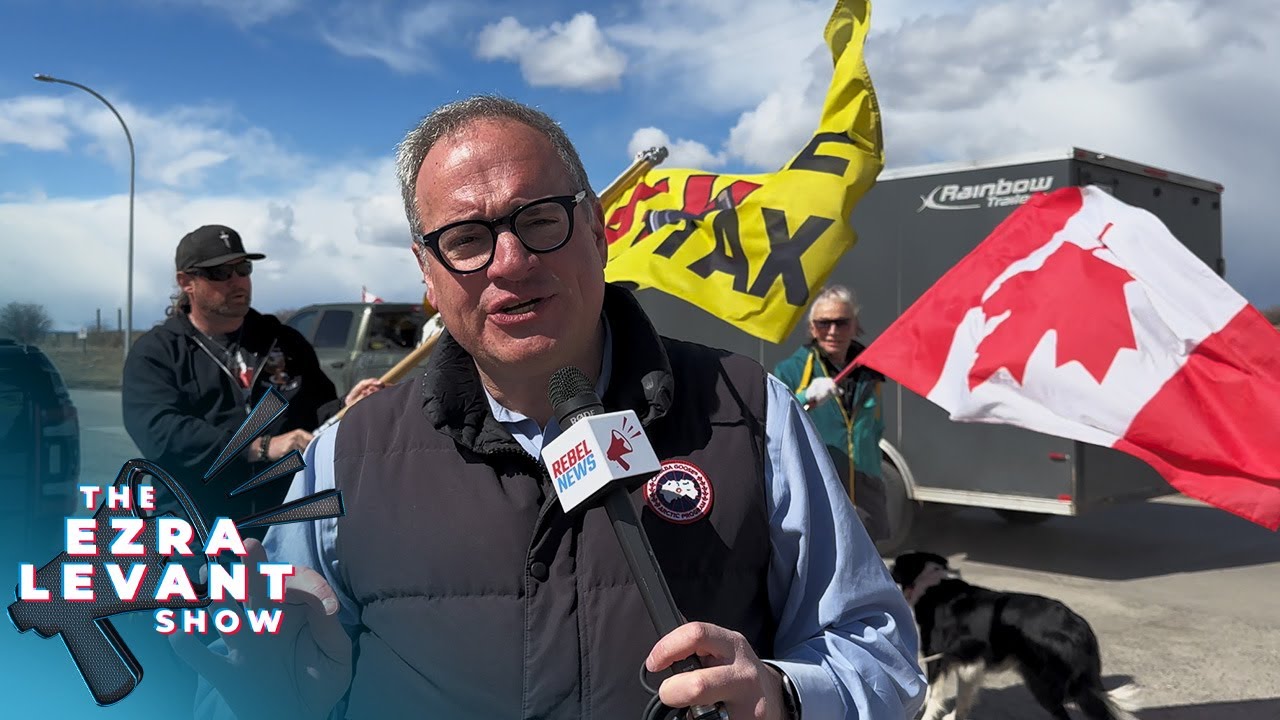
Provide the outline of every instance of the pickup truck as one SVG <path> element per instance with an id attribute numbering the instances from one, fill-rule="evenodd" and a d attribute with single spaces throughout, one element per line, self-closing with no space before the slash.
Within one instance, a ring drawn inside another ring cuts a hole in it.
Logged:
<path id="1" fill-rule="evenodd" d="M 419 303 L 333 303 L 309 305 L 300 309 L 287 319 L 286 324 L 300 332 L 315 349 L 322 368 L 336 386 L 339 397 L 343 396 L 361 379 L 381 376 L 395 365 L 424 340 L 423 330 L 434 317 Z M 411 372 L 410 376 L 421 372 L 420 368 Z M 435 333 L 434 328 L 429 328 L 428 335 Z"/>

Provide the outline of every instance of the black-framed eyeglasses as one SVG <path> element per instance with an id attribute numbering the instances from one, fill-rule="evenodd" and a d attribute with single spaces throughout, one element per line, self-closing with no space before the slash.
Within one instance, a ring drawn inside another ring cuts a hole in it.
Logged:
<path id="1" fill-rule="evenodd" d="M 550 253 L 563 247 L 572 235 L 574 224 L 574 209 L 586 197 L 587 191 L 583 190 L 573 195 L 547 197 L 524 204 L 504 217 L 488 220 L 468 220 L 452 223 L 419 237 L 419 242 L 430 249 L 449 270 L 457 274 L 470 274 L 487 268 L 494 258 L 499 227 L 508 226 L 528 252 L 540 254 Z"/>
<path id="2" fill-rule="evenodd" d="M 252 273 L 253 266 L 251 261 L 246 260 L 233 264 L 227 264 L 204 268 L 193 268 L 185 270 L 186 273 L 217 282 L 222 282 L 228 280 L 234 275 L 241 277 L 249 277 Z"/>
<path id="3" fill-rule="evenodd" d="M 849 326 L 851 318 L 832 318 L 830 319 L 813 319 L 813 325 L 818 329 L 824 331 L 833 326 L 839 329 L 843 329 Z"/>

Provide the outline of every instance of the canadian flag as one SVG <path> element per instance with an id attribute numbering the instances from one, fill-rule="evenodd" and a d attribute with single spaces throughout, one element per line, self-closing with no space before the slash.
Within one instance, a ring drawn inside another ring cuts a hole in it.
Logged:
<path id="1" fill-rule="evenodd" d="M 1121 450 L 1148 462 L 1177 490 L 1274 530 L 1280 527 L 1280 335 L 1257 310 L 1179 242 L 1154 215 L 1119 201 L 1096 187 L 1068 188 L 1032 197 L 920 298 L 858 358 L 858 363 L 878 370 L 947 410 L 954 421 L 1007 424 Z"/>
<path id="2" fill-rule="evenodd" d="M 361 302 L 366 303 L 384 303 L 383 299 L 369 292 L 365 286 L 362 286 Z"/>

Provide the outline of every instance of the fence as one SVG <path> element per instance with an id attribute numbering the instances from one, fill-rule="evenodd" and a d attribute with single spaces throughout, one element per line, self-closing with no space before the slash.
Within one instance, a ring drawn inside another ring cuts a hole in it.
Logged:
<path id="1" fill-rule="evenodd" d="M 123 332 L 118 330 L 90 330 L 82 341 L 78 331 L 58 331 L 48 333 L 34 344 L 42 348 L 66 349 L 86 347 L 91 348 L 123 348 Z M 141 333 L 135 330 L 134 334 L 135 340 Z"/>

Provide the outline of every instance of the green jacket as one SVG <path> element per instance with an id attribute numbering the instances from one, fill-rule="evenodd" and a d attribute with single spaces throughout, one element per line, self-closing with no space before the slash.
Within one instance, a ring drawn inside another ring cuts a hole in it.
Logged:
<path id="1" fill-rule="evenodd" d="M 880 401 L 880 386 L 883 376 L 869 368 L 858 367 L 839 383 L 844 395 L 828 400 L 810 411 L 809 415 L 820 435 L 838 462 L 841 457 L 848 459 L 850 478 L 855 470 L 874 477 L 881 477 L 879 442 L 884 432 Z M 832 377 L 839 372 L 823 361 L 816 346 L 810 342 L 778 364 L 772 373 L 791 388 L 800 402 L 804 402 L 804 391 L 815 377 Z M 855 357 L 865 348 L 855 341 L 850 348 L 848 360 Z M 852 404 L 856 398 L 862 398 L 859 406 L 853 409 Z"/>

